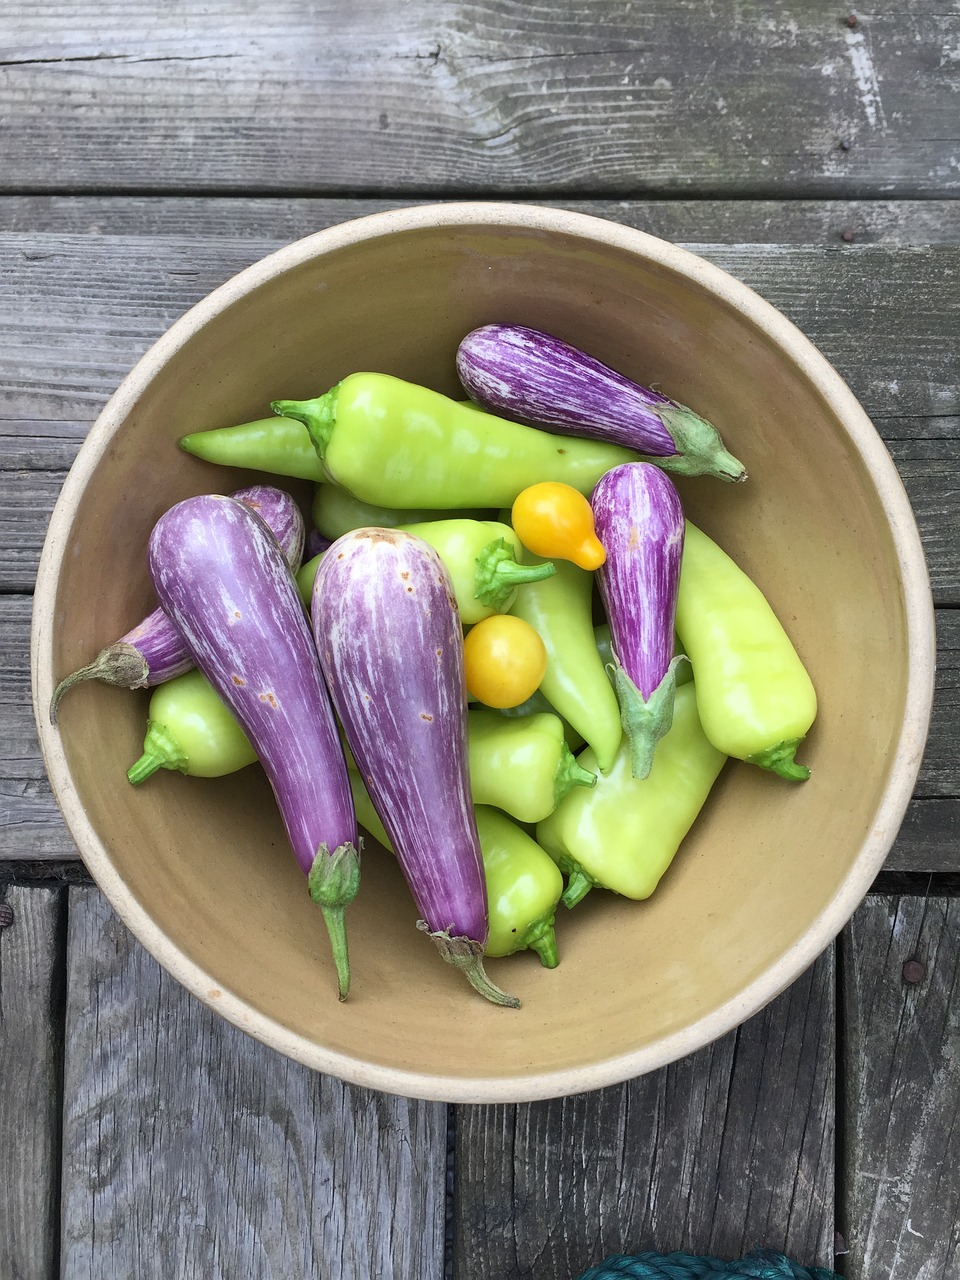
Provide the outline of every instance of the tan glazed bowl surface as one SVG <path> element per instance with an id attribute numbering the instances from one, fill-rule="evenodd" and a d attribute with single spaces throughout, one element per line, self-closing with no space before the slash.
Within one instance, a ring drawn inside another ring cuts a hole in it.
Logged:
<path id="1" fill-rule="evenodd" d="M 85 862 L 115 909 L 152 954 L 195 995 L 261 1041 L 319 1070 L 392 1093 L 472 1102 L 517 1101 L 578 1092 L 637 1076 L 695 1050 L 748 1018 L 799 976 L 838 933 L 863 897 L 897 834 L 918 770 L 932 698 L 934 643 L 929 586 L 915 522 L 891 458 L 853 395 L 817 350 L 781 314 L 721 270 L 674 246 L 621 226 L 573 213 L 501 204 L 457 204 L 394 211 L 334 227 L 283 249 L 239 274 L 186 314 L 146 354 L 107 405 L 80 452 L 53 515 L 37 582 L 33 638 L 34 695 L 42 747 L 55 794 Z M 177 450 L 182 433 L 268 416 L 270 399 L 315 396 L 352 371 L 377 369 L 457 395 L 454 351 L 468 330 L 491 321 L 520 322 L 555 333 L 711 418 L 751 476 L 743 486 L 699 478 L 678 484 L 689 517 L 720 542 L 766 592 L 814 679 L 821 711 L 799 755 L 814 772 L 798 786 L 730 761 L 658 891 L 644 904 L 596 891 L 572 912 L 558 911 L 559 968 L 543 970 L 533 952 L 487 963 L 491 977 L 524 1001 L 518 1012 L 490 1006 L 472 992 L 415 927 L 416 911 L 394 863 L 376 850 L 365 859 L 361 895 L 348 912 L 353 984 L 348 1002 L 339 1005 L 325 929 L 292 856 L 266 782 L 255 767 L 223 780 L 191 779 L 166 771 L 134 790 L 123 775 L 140 753 L 148 695 L 86 683 L 65 697 L 56 729 L 45 713 L 55 682 L 130 628 L 153 605 L 144 552 L 152 525 L 165 509 L 191 493 L 230 491 L 249 475 L 215 468 Z"/>

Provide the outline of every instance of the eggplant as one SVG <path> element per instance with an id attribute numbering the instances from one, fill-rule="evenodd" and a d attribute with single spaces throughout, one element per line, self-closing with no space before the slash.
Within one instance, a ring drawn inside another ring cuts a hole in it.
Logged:
<path id="1" fill-rule="evenodd" d="M 687 659 L 675 655 L 675 617 L 685 525 L 680 499 L 669 477 L 652 464 L 638 462 L 615 467 L 599 480 L 591 499 L 597 535 L 606 552 L 605 562 L 597 571 L 597 581 L 611 631 L 614 680 L 624 731 L 630 743 L 632 770 L 636 779 L 648 777 L 657 743 L 672 724 L 677 664 Z"/>
<path id="2" fill-rule="evenodd" d="M 487 900 L 482 858 L 468 775 L 466 702 L 461 625 L 451 579 L 437 552 L 416 535 L 388 528 L 367 527 L 342 535 L 322 558 L 314 584 L 311 613 L 319 658 L 350 750 L 392 844 L 420 915 L 418 927 L 432 937 L 444 959 L 462 971 L 477 991 L 494 1003 L 516 1007 L 519 1001 L 501 991 L 484 973 L 482 958 L 488 934 Z"/>
<path id="3" fill-rule="evenodd" d="M 357 827 L 344 754 L 310 630 L 288 563 L 265 523 L 246 506 L 232 498 L 208 495 L 184 500 L 162 516 L 151 534 L 148 551 L 149 570 L 161 606 L 181 633 L 195 663 L 233 713 L 256 752 L 272 786 L 295 857 L 307 877 L 310 896 L 321 907 L 332 944 L 341 1000 L 346 998 L 350 980 L 344 910 L 359 888 L 359 860 Z"/>
<path id="4" fill-rule="evenodd" d="M 56 723 L 59 703 L 64 694 L 76 684 L 89 679 L 96 679 L 121 688 L 134 689 L 157 686 L 189 670 L 195 665 L 180 634 L 160 608 L 156 608 L 130 631 L 102 650 L 93 661 L 63 679 L 57 686 L 52 697 L 49 711 L 51 722 Z M 305 531 L 302 514 L 291 496 L 283 490 L 268 485 L 254 485 L 237 491 L 231 496 L 259 514 L 276 537 L 293 571 L 299 569 L 304 547 Z"/>
<path id="5" fill-rule="evenodd" d="M 595 358 L 553 335 L 521 325 L 488 324 L 470 332 L 461 342 L 456 357 L 458 375 L 469 396 L 481 406 L 557 434 L 583 436 L 630 448 L 665 470 L 685 475 L 709 475 L 733 482 L 746 479 L 745 467 L 725 449 L 717 429 L 689 408 L 652 389 L 641 386 Z"/>

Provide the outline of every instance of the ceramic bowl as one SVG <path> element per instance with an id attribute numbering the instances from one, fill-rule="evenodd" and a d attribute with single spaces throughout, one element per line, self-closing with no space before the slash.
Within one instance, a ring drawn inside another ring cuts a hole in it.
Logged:
<path id="1" fill-rule="evenodd" d="M 506 204 L 454 204 L 382 213 L 329 229 L 282 249 L 232 278 L 179 320 L 141 360 L 109 402 L 85 441 L 54 511 L 38 577 L 32 642 L 35 707 L 49 778 L 80 853 L 111 904 L 149 951 L 194 994 L 251 1035 L 313 1068 L 392 1093 L 469 1102 L 516 1101 L 580 1092 L 645 1073 L 697 1049 L 752 1015 L 793 981 L 832 941 L 866 893 L 896 835 L 915 781 L 929 716 L 934 659 L 931 597 L 916 526 L 896 470 L 873 426 L 836 372 L 789 320 L 728 274 L 683 250 L 633 230 L 575 213 Z M 337 1002 L 325 930 L 291 855 L 267 785 L 256 768 L 213 782 L 164 772 L 134 791 L 123 774 L 140 752 L 148 696 L 89 683 L 68 694 L 55 729 L 45 713 L 54 683 L 128 629 L 152 604 L 144 553 L 151 526 L 167 507 L 190 494 L 236 488 L 247 476 L 203 464 L 175 447 L 183 433 L 268 416 L 270 399 L 315 396 L 352 371 L 375 368 L 456 395 L 454 351 L 469 329 L 491 321 L 520 322 L 559 334 L 643 383 L 653 383 L 713 421 L 751 476 L 742 486 L 701 479 L 679 483 L 689 516 L 720 542 L 765 591 L 814 677 L 821 711 L 801 753 L 813 776 L 801 786 L 731 761 L 656 894 L 641 904 L 598 891 L 557 921 L 561 966 L 548 972 L 531 952 L 487 964 L 492 978 L 523 999 L 518 1012 L 493 1007 L 474 994 L 415 927 L 416 911 L 393 861 L 374 852 L 365 860 L 362 892 L 348 915 L 354 988 L 345 1005 Z"/>

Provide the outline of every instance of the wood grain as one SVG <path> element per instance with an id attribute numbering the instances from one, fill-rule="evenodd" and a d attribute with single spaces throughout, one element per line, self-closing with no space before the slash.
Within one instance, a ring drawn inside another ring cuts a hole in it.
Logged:
<path id="1" fill-rule="evenodd" d="M 623 1085 L 565 1099 L 522 1106 L 458 1107 L 456 1122 L 455 1241 L 456 1277 L 500 1276 L 515 1280 L 575 1276 L 610 1253 L 681 1250 L 736 1258 L 758 1244 L 776 1247 L 810 1263 L 832 1264 L 834 1235 L 834 960 L 828 951 L 789 991 L 734 1033 L 671 1066 Z"/>
<path id="2" fill-rule="evenodd" d="M 954 1280 L 960 1269 L 960 1071 L 960 899 L 935 895 L 928 898 L 870 897 L 857 912 L 843 939 L 844 1033 L 845 1083 L 843 1107 L 846 1120 L 842 1215 L 849 1253 L 844 1262 L 849 1280 L 874 1280 L 876 1276 L 915 1277 L 919 1280 Z M 925 964 L 925 976 L 917 985 L 904 981 L 903 963 L 916 955 Z"/>
<path id="3" fill-rule="evenodd" d="M 0 333 L 0 420 L 3 431 L 0 478 L 5 500 L 0 506 L 0 591 L 30 591 L 49 513 L 87 426 L 140 355 L 186 309 L 235 272 L 277 246 L 277 242 L 242 236 L 215 236 L 178 241 L 168 236 L 104 236 L 58 233 L 36 234 L 0 233 Z M 697 249 L 778 305 L 825 353 L 865 405 L 894 455 L 918 515 L 938 604 L 960 605 L 960 546 L 954 536 L 958 514 L 957 472 L 960 455 L 960 357 L 953 335 L 960 330 L 960 247 L 835 246 L 712 244 Z"/>
<path id="4" fill-rule="evenodd" d="M 63 1268 L 70 1280 L 110 1280 L 133 1275 L 139 1280 L 232 1280 L 239 1276 L 309 1280 L 338 1276 L 439 1280 L 442 1275 L 447 1108 L 365 1091 L 310 1072 L 243 1035 L 186 993 L 135 942 L 96 889 L 70 889 L 63 1174 Z"/>
<path id="5" fill-rule="evenodd" d="M 0 1275 L 6 1280 L 52 1280 L 57 1272 L 58 1252 L 60 1127 L 63 1038 L 63 990 L 65 895 L 64 890 L 9 886 L 0 893 L 14 913 L 13 925 L 0 932 Z"/>
<path id="6" fill-rule="evenodd" d="M 769 197 L 843 195 L 943 195 L 957 190 L 957 114 L 952 89 L 960 14 L 930 0 L 864 14 L 855 31 L 843 26 L 843 11 L 825 0 L 764 6 L 703 5 L 699 0 L 653 0 L 640 8 L 626 0 L 427 0 L 415 5 L 386 0 L 282 0 L 267 11 L 249 3 L 200 7 L 173 0 L 159 14 L 153 4 L 18 2 L 7 4 L 0 76 L 0 173 L 6 191 L 251 191 L 418 193 L 764 194 Z"/>
<path id="7" fill-rule="evenodd" d="M 960 202 L 953 200 L 854 200 L 648 199 L 644 200 L 542 199 L 535 202 L 549 208 L 563 208 L 627 225 L 667 240 L 691 245 L 716 243 L 832 245 L 848 249 L 850 245 L 879 244 L 894 247 L 960 244 Z M 0 196 L 0 232 L 82 235 L 167 235 L 183 238 L 207 237 L 248 238 L 287 243 L 356 217 L 424 202 L 415 199 L 298 197 L 84 196 Z M 842 241 L 844 231 L 853 236 L 852 242 Z"/>

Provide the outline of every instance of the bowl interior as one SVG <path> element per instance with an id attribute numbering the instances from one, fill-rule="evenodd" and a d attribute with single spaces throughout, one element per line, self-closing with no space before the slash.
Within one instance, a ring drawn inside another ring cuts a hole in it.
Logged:
<path id="1" fill-rule="evenodd" d="M 378 369 L 455 394 L 454 350 L 469 329 L 494 320 L 521 322 L 554 332 L 710 417 L 751 475 L 745 486 L 695 479 L 679 485 L 688 515 L 722 544 L 765 590 L 813 676 L 820 700 L 820 716 L 801 752 L 814 776 L 800 787 L 731 761 L 658 892 L 642 905 L 597 892 L 557 920 L 561 967 L 546 972 L 531 953 L 488 964 L 492 978 L 524 999 L 517 1013 L 493 1008 L 472 993 L 415 928 L 416 909 L 392 860 L 374 850 L 365 861 L 362 893 L 348 915 L 354 983 L 349 1002 L 339 1006 L 323 925 L 291 857 L 267 785 L 255 768 L 215 782 L 162 774 L 134 791 L 123 774 L 140 752 L 148 695 L 86 684 L 63 700 L 58 735 L 42 730 L 54 786 L 91 869 L 145 942 L 197 993 L 259 1036 L 313 1065 L 399 1092 L 480 1100 L 575 1091 L 632 1074 L 693 1048 L 749 1012 L 792 979 L 843 922 L 829 915 L 876 824 L 905 714 L 909 632 L 897 545 L 863 443 L 866 419 L 838 403 L 788 350 L 795 333 L 743 308 L 688 256 L 648 255 L 644 236 L 625 244 L 592 239 L 589 219 L 409 226 L 345 240 L 315 237 L 312 246 L 236 283 L 182 322 L 107 410 L 87 447 L 89 461 L 55 516 L 56 564 L 37 589 L 45 621 L 36 658 L 37 705 L 45 706 L 52 683 L 129 628 L 152 602 L 144 552 L 151 525 L 168 506 L 192 492 L 231 490 L 248 478 L 189 458 L 175 447 L 182 433 L 267 416 L 271 398 L 313 396 L 356 369 Z"/>

